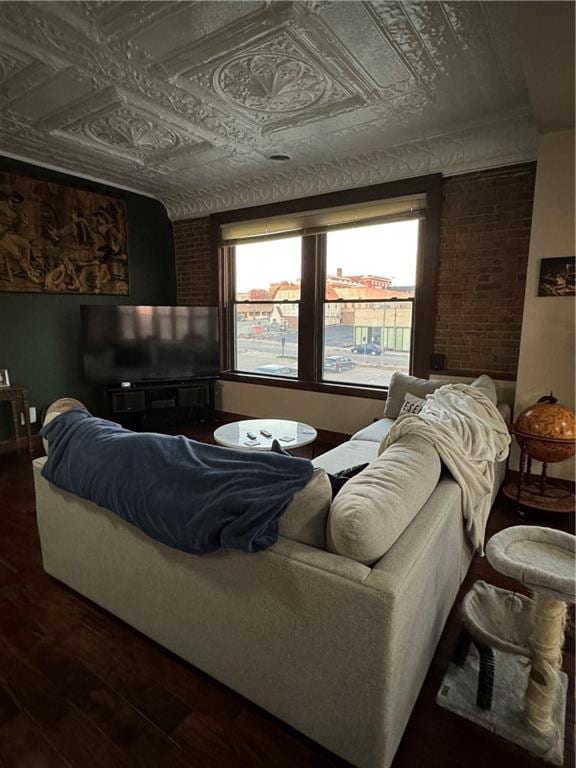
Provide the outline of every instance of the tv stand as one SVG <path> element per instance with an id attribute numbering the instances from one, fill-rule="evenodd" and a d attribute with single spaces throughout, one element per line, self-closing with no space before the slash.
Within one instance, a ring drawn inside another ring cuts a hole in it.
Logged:
<path id="1" fill-rule="evenodd" d="M 212 424 L 214 420 L 214 378 L 188 380 L 134 383 L 128 387 L 112 386 L 106 388 L 108 415 L 110 419 L 132 429 L 141 430 L 165 426 L 170 427 L 201 421 Z"/>

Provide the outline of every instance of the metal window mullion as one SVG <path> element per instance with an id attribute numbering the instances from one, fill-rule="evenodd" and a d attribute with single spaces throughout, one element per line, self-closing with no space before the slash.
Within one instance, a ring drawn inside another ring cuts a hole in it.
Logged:
<path id="1" fill-rule="evenodd" d="M 299 319 L 298 344 L 299 378 L 305 381 L 315 381 L 317 377 L 317 363 L 319 344 L 320 325 L 318 319 L 318 279 L 317 270 L 319 235 L 302 237 L 302 262 L 301 305 Z"/>

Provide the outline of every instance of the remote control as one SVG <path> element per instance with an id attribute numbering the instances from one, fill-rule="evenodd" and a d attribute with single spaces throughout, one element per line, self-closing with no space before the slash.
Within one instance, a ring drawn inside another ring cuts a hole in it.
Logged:
<path id="1" fill-rule="evenodd" d="M 247 432 L 247 438 L 249 438 L 251 440 L 256 440 L 257 438 L 255 434 L 251 432 Z"/>
<path id="2" fill-rule="evenodd" d="M 267 438 L 272 438 L 272 433 L 267 430 L 263 429 L 259 431 L 261 435 Z"/>

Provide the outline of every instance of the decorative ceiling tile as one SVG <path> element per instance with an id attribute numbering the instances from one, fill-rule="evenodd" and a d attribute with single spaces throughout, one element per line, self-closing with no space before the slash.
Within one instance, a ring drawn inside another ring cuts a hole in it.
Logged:
<path id="1" fill-rule="evenodd" d="M 404 58 L 399 56 L 392 43 L 384 33 L 383 27 L 373 21 L 374 17 L 371 8 L 367 4 L 359 2 L 354 4 L 330 3 L 318 8 L 318 16 L 332 31 L 354 57 L 356 66 L 365 70 L 373 80 L 376 87 L 383 88 L 413 79 L 413 75 Z"/>
<path id="2" fill-rule="evenodd" d="M 342 46 L 329 46 L 330 41 L 317 18 L 308 15 L 304 25 L 301 7 L 288 3 L 281 3 L 274 9 L 251 15 L 236 27 L 233 41 L 226 35 L 214 34 L 197 46 L 187 46 L 162 62 L 155 71 L 169 74 L 175 83 L 195 94 L 217 100 L 245 117 L 253 126 L 254 131 L 260 125 L 266 133 L 291 125 L 296 125 L 360 106 L 369 99 L 371 94 L 360 71 L 351 66 Z"/>
<path id="3" fill-rule="evenodd" d="M 21 70 L 26 66 L 27 62 L 22 60 L 21 56 L 19 57 L 13 53 L 11 53 L 7 50 L 2 50 L 0 53 L 0 84 L 4 84 L 7 80 L 17 72 Z"/>
<path id="4" fill-rule="evenodd" d="M 102 36 L 120 36 L 133 35 L 141 28 L 149 28 L 160 20 L 179 11 L 181 6 L 180 2 L 163 1 L 133 2 L 126 0 L 114 0 L 107 2 L 96 2 L 90 0 L 86 2 L 66 2 L 61 4 L 89 20 Z"/>
<path id="5" fill-rule="evenodd" d="M 173 17 L 156 19 L 155 24 L 141 25 L 140 29 L 135 31 L 134 41 L 137 45 L 148 52 L 155 61 L 171 60 L 179 50 L 185 55 L 190 48 L 201 45 L 204 40 L 228 27 L 232 30 L 244 19 L 249 17 L 263 9 L 267 3 L 262 0 L 243 0 L 239 2 L 228 0 L 224 2 L 177 2 Z M 278 7 L 286 3 L 274 3 Z M 129 5 L 140 5 L 130 1 Z"/>
<path id="6" fill-rule="evenodd" d="M 44 81 L 53 74 L 53 68 L 43 62 L 37 61 L 25 53 L 14 49 L 4 44 L 0 50 L 0 107 L 4 108 L 11 102 L 21 97 Z"/>
<path id="7" fill-rule="evenodd" d="M 288 2 L 230 0 L 223 2 L 94 1 L 90 2 L 0 2 L 0 151 L 162 198 L 173 216 L 193 215 L 275 199 L 282 199 L 438 170 L 448 173 L 533 158 L 534 145 L 527 90 L 516 53 L 506 4 L 487 2 L 395 2 L 388 0 L 300 0 Z M 268 161 L 269 155 L 287 153 L 293 160 L 280 169 Z"/>
<path id="8" fill-rule="evenodd" d="M 133 157 L 144 160 L 156 152 L 174 149 L 179 145 L 180 139 L 175 131 L 125 107 L 119 106 L 104 115 L 99 115 L 90 120 L 79 122 L 68 127 L 63 133 L 72 136 L 84 138 L 102 145 L 110 151 L 119 151 Z"/>
<path id="9" fill-rule="evenodd" d="M 76 144 L 83 149 L 102 152 L 115 160 L 127 160 L 145 165 L 162 167 L 165 162 L 184 152 L 189 162 L 191 157 L 190 150 L 205 151 L 213 146 L 193 134 L 185 122 L 176 117 L 169 122 L 148 109 L 146 103 L 115 88 L 108 88 L 97 94 L 93 94 L 46 118 L 40 125 L 56 138 Z"/>

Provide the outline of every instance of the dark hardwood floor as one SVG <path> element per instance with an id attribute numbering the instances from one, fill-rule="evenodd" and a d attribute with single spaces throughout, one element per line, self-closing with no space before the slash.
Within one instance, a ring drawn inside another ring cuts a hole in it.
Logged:
<path id="1" fill-rule="evenodd" d="M 147 768 L 198 768 L 297 767 L 336 768 L 347 764 L 233 692 L 203 674 L 43 573 L 35 517 L 30 457 L 0 456 L 0 768 L 127 768 L 138 765 Z M 457 608 L 453 609 L 394 762 L 394 768 L 478 768 L 508 766 L 519 768 L 541 768 L 544 764 L 513 745 L 436 706 L 435 696 L 454 647 L 459 625 Z M 571 622 L 563 661 L 571 679 L 567 720 L 565 766 L 574 766 L 574 630 Z M 567 528 L 573 521 L 545 517 L 519 520 L 507 500 L 499 499 L 490 520 L 489 533 L 522 521 Z M 485 559 L 475 558 L 458 600 L 478 577 L 509 588 L 513 584 L 493 571 Z M 209 439 L 209 431 L 200 428 L 193 433 L 200 439 Z M 331 446 L 326 444 L 316 447 L 319 453 Z"/>

